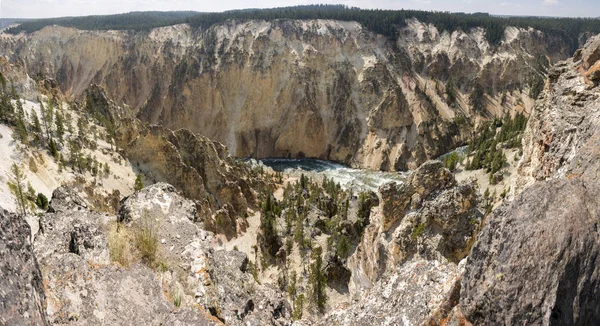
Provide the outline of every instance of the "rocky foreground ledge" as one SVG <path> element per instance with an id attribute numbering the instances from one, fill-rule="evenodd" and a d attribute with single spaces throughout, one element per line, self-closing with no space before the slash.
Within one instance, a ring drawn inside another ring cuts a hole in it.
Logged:
<path id="1" fill-rule="evenodd" d="M 5 325 L 37 324 L 42 325 L 48 324 L 46 313 L 46 298 L 43 287 L 42 274 L 39 268 L 37 260 L 34 255 L 32 244 L 30 240 L 31 234 L 30 228 L 24 219 L 1 208 L 0 211 L 0 324 Z"/>

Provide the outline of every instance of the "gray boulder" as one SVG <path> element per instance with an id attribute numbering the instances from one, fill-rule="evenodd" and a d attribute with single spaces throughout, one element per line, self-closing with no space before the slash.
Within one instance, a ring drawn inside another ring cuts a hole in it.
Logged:
<path id="1" fill-rule="evenodd" d="M 53 213 L 71 210 L 79 210 L 87 208 L 87 205 L 83 199 L 77 195 L 74 191 L 70 189 L 66 186 L 61 186 L 53 191 L 51 200 L 49 204 L 49 212 Z"/>

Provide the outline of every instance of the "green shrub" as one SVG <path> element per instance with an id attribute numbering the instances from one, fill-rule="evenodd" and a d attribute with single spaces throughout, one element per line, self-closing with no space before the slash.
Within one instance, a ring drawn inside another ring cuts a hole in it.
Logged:
<path id="1" fill-rule="evenodd" d="M 413 234 L 412 234 L 414 239 L 416 239 L 424 234 L 425 227 L 425 223 L 419 223 L 413 230 Z"/>
<path id="2" fill-rule="evenodd" d="M 45 211 L 48 210 L 48 201 L 47 197 L 43 194 L 38 192 L 36 200 L 36 204 L 38 207 L 39 208 Z"/>
<path id="3" fill-rule="evenodd" d="M 135 191 L 138 191 L 144 188 L 144 185 L 142 180 L 142 176 L 141 174 L 137 174 L 135 181 L 134 188 Z"/>
<path id="4" fill-rule="evenodd" d="M 456 168 L 456 166 L 461 159 L 460 155 L 456 152 L 452 152 L 443 159 L 444 166 L 451 171 L 454 171 Z"/>

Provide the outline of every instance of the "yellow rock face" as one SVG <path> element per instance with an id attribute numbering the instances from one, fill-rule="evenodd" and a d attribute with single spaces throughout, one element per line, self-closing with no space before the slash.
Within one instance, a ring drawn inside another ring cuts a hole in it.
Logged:
<path id="1" fill-rule="evenodd" d="M 496 49 L 486 43 L 482 29 L 468 32 L 440 33 L 433 27 L 411 20 L 396 42 L 372 33 L 356 22 L 280 20 L 275 22 L 253 21 L 239 23 L 229 22 L 203 30 L 195 30 L 186 25 L 171 26 L 144 32 L 100 31 L 82 31 L 60 27 L 48 27 L 36 33 L 0 39 L 13 61 L 23 61 L 30 75 L 41 74 L 55 78 L 64 92 L 80 100 L 91 83 L 101 85 L 115 102 L 128 104 L 142 121 L 161 124 L 171 129 L 186 128 L 225 144 L 233 155 L 241 157 L 311 157 L 338 161 L 357 167 L 388 170 L 403 170 L 416 167 L 423 162 L 465 142 L 472 130 L 469 121 L 476 123 L 479 118 L 528 108 L 519 101 L 521 88 L 535 65 L 529 63 L 537 60 L 525 52 L 533 49 L 542 55 L 552 53 L 551 59 L 561 56 L 561 50 L 551 49 L 534 36 L 535 31 L 511 29 L 502 45 Z M 487 113 L 475 113 L 469 108 L 468 92 L 477 79 L 490 86 Z M 457 101 L 448 106 L 443 86 L 451 76 L 455 80 Z M 510 101 L 502 105 L 498 99 L 505 90 Z"/>

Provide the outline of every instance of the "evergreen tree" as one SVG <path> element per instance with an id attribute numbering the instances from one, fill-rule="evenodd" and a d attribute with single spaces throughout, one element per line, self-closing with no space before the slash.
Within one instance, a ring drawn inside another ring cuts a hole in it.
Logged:
<path id="1" fill-rule="evenodd" d="M 42 141 L 43 135 L 41 126 L 40 121 L 37 114 L 35 110 L 31 110 L 31 130 L 33 138 L 33 139 L 36 143 L 36 144 L 40 145 Z"/>
<path id="2" fill-rule="evenodd" d="M 15 132 L 12 136 L 17 140 L 18 140 L 25 145 L 29 144 L 28 143 L 28 134 L 25 122 L 26 120 L 25 113 L 21 101 L 17 100 L 16 116 L 15 127 Z"/>
<path id="3" fill-rule="evenodd" d="M 50 138 L 49 146 L 49 150 L 53 158 L 54 158 L 57 160 L 59 159 L 57 146 L 52 138 Z"/>
<path id="4" fill-rule="evenodd" d="M 482 86 L 478 83 L 476 83 L 469 97 L 469 100 L 472 107 L 476 112 L 483 113 L 485 110 L 485 106 L 484 91 Z"/>
<path id="5" fill-rule="evenodd" d="M 44 137 L 45 141 L 49 144 L 50 135 L 49 128 L 49 122 L 47 119 L 48 115 L 47 110 L 43 102 L 39 97 L 38 101 L 40 105 L 40 111 Z"/>
<path id="6" fill-rule="evenodd" d="M 293 318 L 294 320 L 298 320 L 302 319 L 304 307 L 305 298 L 304 294 L 299 294 L 294 302 Z"/>
<path id="7" fill-rule="evenodd" d="M 59 142 L 63 143 L 62 142 L 64 135 L 65 131 L 64 126 L 64 120 L 63 115 L 59 112 L 57 112 L 55 116 L 56 135 Z"/>
<path id="8" fill-rule="evenodd" d="M 43 194 L 38 192 L 36 200 L 36 205 L 41 209 L 45 211 L 49 210 L 48 209 L 48 205 L 49 203 L 47 197 Z"/>
<path id="9" fill-rule="evenodd" d="M 453 79 L 451 77 L 446 84 L 445 87 L 446 101 L 448 105 L 453 105 L 456 101 L 456 91 Z"/>
<path id="10" fill-rule="evenodd" d="M 135 191 L 138 191 L 144 188 L 144 185 L 142 180 L 142 176 L 141 174 L 137 174 L 135 181 L 134 188 Z"/>
<path id="11" fill-rule="evenodd" d="M 18 212 L 22 215 L 26 215 L 28 210 L 28 206 L 26 194 L 25 183 L 25 176 L 23 171 L 19 167 L 15 162 L 11 167 L 11 173 L 9 177 L 8 185 L 11 192 L 15 198 L 17 204 L 17 208 Z"/>
<path id="12" fill-rule="evenodd" d="M 321 246 L 317 246 L 313 251 L 312 256 L 313 262 L 310 267 L 309 281 L 310 289 L 309 296 L 311 304 L 313 305 L 318 312 L 323 313 L 325 310 L 327 302 L 327 298 L 326 289 L 327 279 L 323 271 L 322 250 Z"/>

